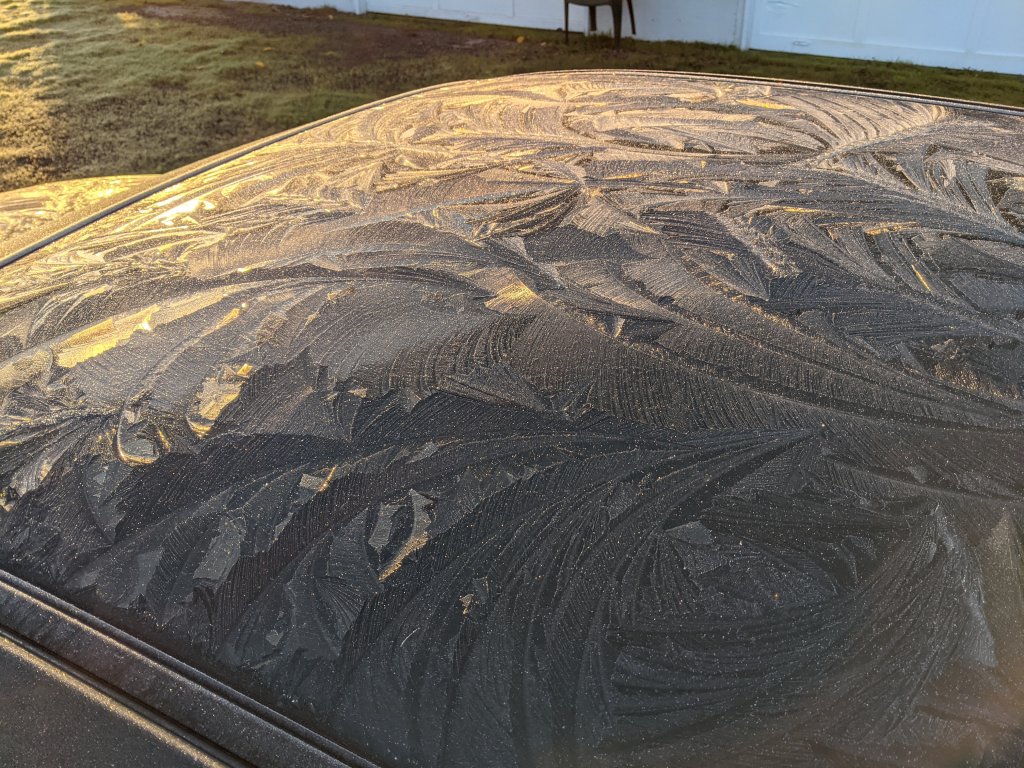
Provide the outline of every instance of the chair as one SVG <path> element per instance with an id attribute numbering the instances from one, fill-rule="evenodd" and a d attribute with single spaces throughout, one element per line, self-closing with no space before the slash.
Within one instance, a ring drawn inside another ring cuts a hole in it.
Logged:
<path id="1" fill-rule="evenodd" d="M 611 6 L 613 18 L 615 45 L 616 49 L 620 49 L 621 37 L 622 15 L 623 0 L 565 0 L 564 6 L 565 14 L 565 41 L 568 42 L 569 28 L 569 8 L 570 4 L 589 6 L 589 31 L 596 32 L 596 7 L 600 5 L 607 5 Z M 632 33 L 636 34 L 635 18 L 632 0 L 626 0 L 630 18 Z"/>

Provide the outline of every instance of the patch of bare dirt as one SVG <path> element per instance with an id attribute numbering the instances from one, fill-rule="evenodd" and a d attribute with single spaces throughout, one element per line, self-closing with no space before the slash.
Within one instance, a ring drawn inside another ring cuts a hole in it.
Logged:
<path id="1" fill-rule="evenodd" d="M 155 6 L 146 6 L 136 12 L 140 15 L 156 18 L 175 20 L 211 22 L 218 23 L 226 23 L 230 18 L 230 14 L 219 9 L 204 7 L 174 6 Z"/>

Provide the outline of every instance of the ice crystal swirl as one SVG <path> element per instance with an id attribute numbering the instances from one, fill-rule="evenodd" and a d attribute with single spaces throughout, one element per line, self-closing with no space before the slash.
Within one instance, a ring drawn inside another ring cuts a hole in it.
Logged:
<path id="1" fill-rule="evenodd" d="M 57 226 L 65 217 L 76 218 L 112 199 L 120 197 L 155 180 L 155 176 L 123 176 L 80 179 L 42 184 L 12 191 L 0 192 L 0 257 L 4 256 L 9 244 L 19 238 L 26 239 Z"/>
<path id="2" fill-rule="evenodd" d="M 1024 119 L 1010 112 L 827 89 L 656 74 L 594 72 L 533 75 L 447 86 L 367 108 L 237 158 L 145 198 L 2 269 L 0 294 L 0 566 L 100 615 L 386 766 L 1019 766 L 1024 760 Z"/>

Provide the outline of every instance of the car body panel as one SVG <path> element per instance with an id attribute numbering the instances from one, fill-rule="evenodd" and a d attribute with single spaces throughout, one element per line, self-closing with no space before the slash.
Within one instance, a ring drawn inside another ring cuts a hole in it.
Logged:
<path id="1" fill-rule="evenodd" d="M 1024 758 L 1021 523 L 1024 512 L 1024 326 L 1024 117 L 1009 110 L 823 88 L 655 73 L 594 72 L 529 75 L 441 87 L 357 110 L 183 173 L 23 252 L 2 270 L 0 306 L 0 568 L 226 688 L 339 749 L 338 759 L 392 765 L 915 765 Z"/>

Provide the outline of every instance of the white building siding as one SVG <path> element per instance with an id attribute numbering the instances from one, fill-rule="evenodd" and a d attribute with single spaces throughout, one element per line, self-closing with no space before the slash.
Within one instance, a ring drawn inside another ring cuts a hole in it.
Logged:
<path id="1" fill-rule="evenodd" d="M 427 16 L 427 17 L 541 28 L 559 28 L 563 25 L 562 8 L 558 3 L 544 0 L 366 0 L 367 10 L 374 12 Z"/>
<path id="2" fill-rule="evenodd" d="M 999 71 L 1024 75 L 1024 0 L 811 0 L 749 0 L 746 44 L 752 48 L 860 58 L 907 61 L 929 65 Z"/>
<path id="3" fill-rule="evenodd" d="M 869 59 L 900 60 L 923 64 L 1024 74 L 1024 0 L 635 0 L 638 39 L 700 41 L 761 49 Z M 564 21 L 561 0 L 299 0 L 268 0 L 304 7 L 332 5 L 342 11 L 369 11 L 560 30 Z M 573 6 L 569 29 L 582 32 L 586 27 L 586 8 Z M 598 8 L 600 30 L 611 31 L 611 17 L 608 7 Z M 624 31 L 628 33 L 628 20 L 624 18 Z"/>
<path id="4" fill-rule="evenodd" d="M 328 5 L 347 12 L 376 12 L 547 29 L 561 29 L 564 23 L 562 0 L 261 0 L 301 7 L 321 7 Z M 702 41 L 730 45 L 737 45 L 741 40 L 744 0 L 634 0 L 637 16 L 637 38 L 649 40 L 671 40 Z M 582 32 L 587 28 L 587 9 L 574 5 L 571 9 L 570 26 L 571 31 Z M 608 7 L 597 9 L 600 31 L 611 32 L 611 16 Z M 628 16 L 624 10 L 624 33 L 629 33 Z"/>

